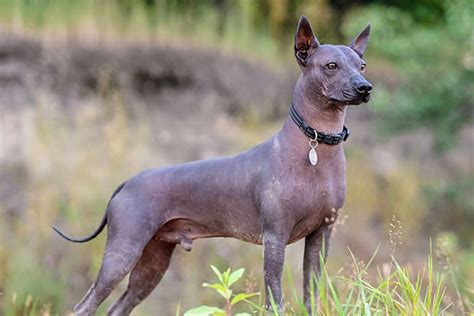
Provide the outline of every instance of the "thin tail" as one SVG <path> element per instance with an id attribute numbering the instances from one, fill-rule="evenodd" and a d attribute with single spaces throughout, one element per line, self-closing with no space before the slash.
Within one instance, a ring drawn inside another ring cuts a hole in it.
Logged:
<path id="1" fill-rule="evenodd" d="M 69 237 L 60 230 L 54 226 L 52 227 L 55 232 L 65 239 L 71 242 L 80 243 L 84 243 L 89 241 L 95 238 L 102 232 L 105 227 L 107 223 L 107 211 L 106 211 L 103 217 L 102 221 L 97 229 L 90 235 L 86 237 L 77 239 Z M 109 201 L 113 199 L 115 195 L 119 193 L 126 183 L 127 182 L 124 182 L 115 190 L 112 196 Z"/>
<path id="2" fill-rule="evenodd" d="M 90 235 L 84 238 L 80 239 L 75 239 L 68 236 L 64 234 L 64 233 L 54 226 L 52 227 L 55 232 L 56 232 L 62 237 L 67 240 L 71 242 L 80 243 L 84 243 L 89 241 L 97 237 L 102 231 L 105 227 L 107 223 L 107 213 L 105 213 L 103 217 L 102 221 L 99 227 Z"/>

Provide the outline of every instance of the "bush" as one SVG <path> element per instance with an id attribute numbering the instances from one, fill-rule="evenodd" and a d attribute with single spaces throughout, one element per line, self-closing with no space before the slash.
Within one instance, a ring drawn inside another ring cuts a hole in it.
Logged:
<path id="1" fill-rule="evenodd" d="M 385 119 L 381 121 L 381 130 L 386 132 L 424 127 L 434 131 L 437 149 L 445 149 L 455 144 L 458 131 L 467 123 L 472 122 L 473 98 L 474 45 L 471 39 L 472 24 L 471 17 L 474 10 L 474 2 L 466 0 L 456 0 L 446 4 L 446 22 L 433 26 L 418 25 L 410 15 L 395 8 L 374 5 L 352 12 L 344 24 L 344 33 L 351 36 L 365 23 L 370 20 L 373 28 L 369 52 L 391 61 L 394 65 L 395 76 L 400 78 L 399 85 L 392 90 L 388 84 L 391 78 L 382 78 L 383 82 L 378 87 L 380 98 L 375 98 L 375 106 Z"/>

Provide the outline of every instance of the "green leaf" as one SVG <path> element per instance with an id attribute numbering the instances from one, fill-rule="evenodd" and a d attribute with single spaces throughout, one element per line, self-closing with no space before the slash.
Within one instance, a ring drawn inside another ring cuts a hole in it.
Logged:
<path id="1" fill-rule="evenodd" d="M 238 313 L 234 316 L 251 316 L 251 314 L 247 313 L 243 312 L 245 313 Z"/>
<path id="2" fill-rule="evenodd" d="M 216 289 L 225 289 L 223 285 L 219 283 L 210 284 L 206 283 L 203 283 L 202 286 L 204 287 Z"/>
<path id="3" fill-rule="evenodd" d="M 243 300 L 245 300 L 251 297 L 257 296 L 260 294 L 258 293 L 241 293 L 233 297 L 233 299 L 231 301 L 231 305 L 234 305 L 239 302 Z"/>
<path id="4" fill-rule="evenodd" d="M 227 270 L 222 273 L 223 280 L 223 284 L 227 287 L 230 287 L 229 281 L 230 269 L 229 267 Z"/>
<path id="5" fill-rule="evenodd" d="M 220 295 L 226 299 L 230 298 L 231 292 L 229 292 L 229 288 L 228 290 L 224 285 L 218 283 L 212 284 L 203 283 L 202 286 L 205 287 L 215 289 Z"/>
<path id="6" fill-rule="evenodd" d="M 183 316 L 210 316 L 215 314 L 216 313 L 224 313 L 225 315 L 225 311 L 219 308 L 210 306 L 203 305 L 189 310 L 185 312 Z"/>
<path id="7" fill-rule="evenodd" d="M 246 269 L 242 268 L 231 273 L 229 277 L 228 285 L 229 287 L 241 278 L 245 270 Z"/>
<path id="8" fill-rule="evenodd" d="M 213 265 L 211 265 L 211 268 L 218 278 L 221 283 L 225 283 L 224 282 L 221 272 Z"/>

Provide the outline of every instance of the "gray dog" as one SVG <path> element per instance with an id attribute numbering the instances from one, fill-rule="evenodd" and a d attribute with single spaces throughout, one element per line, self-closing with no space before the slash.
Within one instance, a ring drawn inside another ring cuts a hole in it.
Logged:
<path id="1" fill-rule="evenodd" d="M 172 254 L 177 244 L 190 251 L 194 239 L 214 237 L 231 237 L 264 246 L 264 279 L 266 292 L 266 304 L 270 307 L 270 292 L 278 306 L 282 306 L 281 280 L 286 245 L 305 238 L 304 261 L 304 299 L 307 310 L 311 313 L 310 282 L 314 282 L 314 275 L 320 275 L 320 258 L 326 258 L 331 228 L 345 199 L 345 156 L 341 142 L 347 139 L 349 132 L 344 123 L 347 105 L 369 101 L 372 85 L 362 76 L 366 65 L 363 58 L 370 30 L 369 25 L 348 45 L 320 45 L 307 19 L 301 16 L 295 37 L 295 55 L 302 72 L 296 84 L 289 116 L 280 132 L 269 140 L 237 156 L 189 163 L 165 168 L 146 170 L 131 178 L 117 188 L 109 202 L 102 223 L 92 235 L 83 239 L 72 239 L 55 229 L 63 237 L 72 242 L 86 242 L 96 237 L 108 223 L 107 241 L 102 264 L 96 280 L 85 296 L 74 308 L 75 315 L 92 315 L 122 279 L 130 272 L 128 288 L 118 301 L 109 308 L 108 315 L 126 315 L 152 292 L 162 278 L 169 265 Z"/>

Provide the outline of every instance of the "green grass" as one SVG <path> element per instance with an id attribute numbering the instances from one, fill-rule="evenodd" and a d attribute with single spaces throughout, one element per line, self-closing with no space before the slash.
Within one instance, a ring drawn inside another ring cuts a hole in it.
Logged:
<path id="1" fill-rule="evenodd" d="M 372 263 L 376 256 L 376 252 L 367 264 L 360 264 L 355 256 L 349 251 L 353 261 L 353 269 L 348 276 L 340 272 L 333 276 L 328 273 L 326 265 L 322 264 L 321 277 L 315 278 L 319 293 L 319 302 L 311 301 L 311 307 L 318 306 L 317 315 L 363 315 L 367 316 L 384 315 L 455 315 L 468 314 L 472 304 L 467 303 L 467 298 L 460 295 L 450 299 L 448 293 L 448 288 L 452 290 L 457 286 L 452 278 L 448 283 L 447 273 L 443 271 L 436 271 L 432 253 L 428 255 L 423 270 L 416 272 L 412 271 L 411 267 L 400 265 L 394 256 L 390 262 L 385 263 L 380 267 L 373 268 Z M 185 315 L 201 316 L 208 315 L 217 316 L 234 314 L 229 313 L 229 298 L 244 295 L 243 293 L 235 292 L 223 282 L 222 275 L 230 271 L 222 273 L 212 267 L 218 278 L 218 282 L 212 288 L 225 299 L 221 306 L 200 306 L 187 311 Z M 291 295 L 285 299 L 284 313 L 290 315 L 300 315 L 309 316 L 293 280 L 292 272 L 287 268 L 287 278 Z M 239 309 L 241 315 L 266 315 L 263 306 L 263 296 L 253 293 L 249 293 L 249 297 L 259 297 L 244 300 L 247 304 Z M 314 293 L 315 289 L 311 287 L 311 292 Z M 204 283 L 204 287 L 211 287 Z M 277 311 L 272 314 L 278 316 Z M 228 293 L 227 297 L 222 293 Z"/>

